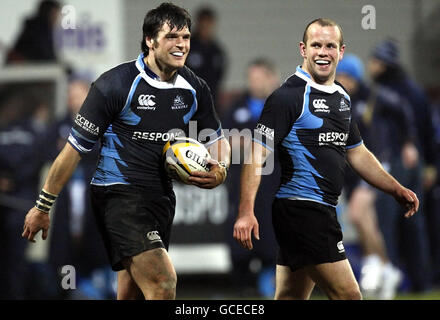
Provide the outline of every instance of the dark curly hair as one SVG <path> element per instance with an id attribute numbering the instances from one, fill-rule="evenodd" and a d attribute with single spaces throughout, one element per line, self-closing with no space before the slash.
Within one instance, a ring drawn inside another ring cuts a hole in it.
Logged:
<path id="1" fill-rule="evenodd" d="M 156 8 L 149 11 L 146 15 L 144 19 L 142 30 L 143 30 L 143 35 L 141 43 L 141 49 L 144 54 L 148 56 L 149 49 L 145 41 L 146 37 L 156 38 L 157 35 L 164 23 L 167 23 L 172 30 L 175 26 L 179 30 L 180 30 L 186 27 L 191 31 L 191 17 L 187 10 L 183 8 L 177 6 L 171 3 L 167 2 L 162 4 Z"/>

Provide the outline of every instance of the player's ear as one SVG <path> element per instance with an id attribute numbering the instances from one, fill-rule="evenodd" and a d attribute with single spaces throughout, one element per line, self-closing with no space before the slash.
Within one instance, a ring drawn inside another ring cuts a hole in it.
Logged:
<path id="1" fill-rule="evenodd" d="M 146 42 L 146 44 L 150 50 L 151 49 L 155 46 L 154 45 L 155 41 L 154 38 L 150 37 L 147 36 L 145 40 Z"/>
<path id="2" fill-rule="evenodd" d="M 339 61 L 343 59 L 344 51 L 345 53 L 345 45 L 343 45 L 340 47 L 339 54 Z"/>
<path id="3" fill-rule="evenodd" d="M 303 58 L 306 58 L 306 45 L 305 43 L 301 41 L 299 44 L 300 53 Z"/>

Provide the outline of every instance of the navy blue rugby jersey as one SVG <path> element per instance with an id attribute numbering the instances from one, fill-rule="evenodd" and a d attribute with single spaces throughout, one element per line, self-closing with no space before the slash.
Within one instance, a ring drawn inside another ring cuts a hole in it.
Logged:
<path id="1" fill-rule="evenodd" d="M 253 140 L 262 144 L 272 152 L 277 147 L 278 154 L 282 169 L 281 184 L 275 197 L 293 199 L 310 200 L 335 207 L 343 185 L 344 177 L 346 149 L 353 148 L 361 144 L 362 140 L 355 122 L 351 121 L 350 98 L 341 85 L 337 83 L 327 86 L 317 84 L 301 67 L 297 67 L 296 72 L 279 88 L 267 99 L 261 116 L 256 126 L 256 134 Z"/>
<path id="2" fill-rule="evenodd" d="M 159 81 L 157 76 L 145 66 L 142 53 L 136 60 L 122 64 L 104 73 L 93 83 L 86 99 L 75 119 L 68 141 L 81 154 L 89 152 L 97 141 L 101 140 L 100 154 L 97 167 L 91 183 L 95 185 L 129 184 L 147 187 L 151 190 L 164 191 L 171 190 L 171 181 L 165 174 L 162 156 L 162 149 L 166 142 L 174 136 L 186 135 L 191 137 L 202 130 L 205 137 L 206 147 L 224 136 L 214 107 L 210 90 L 205 81 L 198 77 L 187 67 L 178 70 L 172 80 L 167 82 Z M 197 128 L 192 127 L 195 123 Z"/>

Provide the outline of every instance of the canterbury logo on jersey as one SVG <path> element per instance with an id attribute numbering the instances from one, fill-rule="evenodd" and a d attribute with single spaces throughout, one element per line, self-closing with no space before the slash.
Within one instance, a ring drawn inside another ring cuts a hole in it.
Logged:
<path id="1" fill-rule="evenodd" d="M 345 252 L 345 247 L 344 249 L 343 241 L 339 241 L 337 244 L 338 253 L 342 253 Z"/>
<path id="2" fill-rule="evenodd" d="M 154 107 L 156 103 L 152 100 L 156 98 L 155 97 L 154 95 L 149 95 L 141 94 L 143 95 L 139 95 L 138 100 L 139 105 L 137 108 L 137 109 L 148 110 L 155 110 L 156 107 Z"/>
<path id="3" fill-rule="evenodd" d="M 324 99 L 314 99 L 312 103 L 314 108 L 315 108 L 315 112 L 330 112 L 329 108 L 330 107 L 325 104 L 326 102 L 326 100 Z"/>
<path id="4" fill-rule="evenodd" d="M 151 231 L 147 233 L 147 239 L 152 242 L 162 241 L 161 240 L 161 238 L 158 231 Z"/>

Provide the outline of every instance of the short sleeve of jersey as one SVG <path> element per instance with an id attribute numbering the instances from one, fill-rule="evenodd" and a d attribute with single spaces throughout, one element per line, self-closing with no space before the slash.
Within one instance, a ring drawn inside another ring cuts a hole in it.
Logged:
<path id="1" fill-rule="evenodd" d="M 91 87 L 86 99 L 77 115 L 75 116 L 74 123 L 69 136 L 68 141 L 81 155 L 91 151 L 95 143 L 100 139 L 107 129 L 115 114 L 118 107 L 116 103 L 110 97 L 105 95 L 99 87 L 102 82 L 99 78 Z"/>
<path id="2" fill-rule="evenodd" d="M 262 113 L 254 131 L 254 135 L 253 140 L 261 144 L 271 151 L 274 151 L 275 147 L 288 135 L 291 130 L 294 123 L 301 113 L 301 107 L 300 103 L 293 92 L 288 92 L 288 90 L 281 88 L 276 91 L 266 100 Z"/>
<path id="3" fill-rule="evenodd" d="M 363 141 L 362 140 L 356 121 L 352 118 L 350 125 L 349 135 L 348 138 L 346 146 L 347 150 L 348 149 L 354 148 L 362 144 Z"/>
<path id="4" fill-rule="evenodd" d="M 197 121 L 197 128 L 200 133 L 201 142 L 205 143 L 206 147 L 223 137 L 223 133 L 220 121 L 216 112 L 214 106 L 212 95 L 210 90 L 206 82 L 200 79 L 201 83 L 201 88 L 197 93 L 198 107 L 197 111 L 192 119 L 193 120 Z"/>

